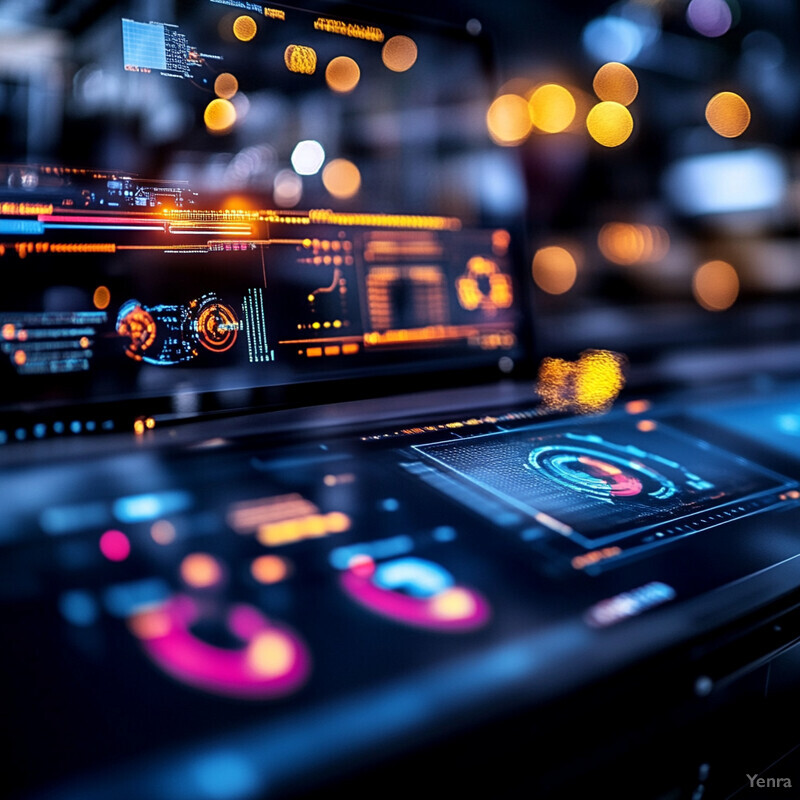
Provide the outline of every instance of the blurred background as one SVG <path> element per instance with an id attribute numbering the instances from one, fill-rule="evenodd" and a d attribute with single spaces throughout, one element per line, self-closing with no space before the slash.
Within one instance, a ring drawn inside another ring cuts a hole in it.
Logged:
<path id="1" fill-rule="evenodd" d="M 793 39 L 800 26 L 800 6 L 791 0 L 628 0 L 619 2 L 539 1 L 459 4 L 453 16 L 474 16 L 494 41 L 499 78 L 487 127 L 497 145 L 516 151 L 523 163 L 528 214 L 529 259 L 535 284 L 537 331 L 541 352 L 571 357 L 586 347 L 609 348 L 629 355 L 631 375 L 645 383 L 691 384 L 799 371 L 798 300 L 800 285 L 800 56 Z M 516 196 L 496 173 L 498 197 Z"/>
<path id="2" fill-rule="evenodd" d="M 525 214 L 525 269 L 533 280 L 539 353 L 573 358 L 584 348 L 605 348 L 627 354 L 633 378 L 643 384 L 721 381 L 745 375 L 795 373 L 800 367 L 797 302 L 800 291 L 800 54 L 793 42 L 800 25 L 800 9 L 794 0 L 628 0 L 614 3 L 561 0 L 436 3 L 408 0 L 401 9 L 387 1 L 364 4 L 365 19 L 383 21 L 393 12 L 436 17 L 493 43 L 496 76 L 478 104 L 456 47 L 438 59 L 435 82 L 419 70 L 412 74 L 416 108 L 436 104 L 438 116 L 380 114 L 382 98 L 363 94 L 360 108 L 309 93 L 310 102 L 297 102 L 292 70 L 249 93 L 232 89 L 237 128 L 212 150 L 198 142 L 209 132 L 195 123 L 209 99 L 188 101 L 178 80 L 130 84 L 109 41 L 119 35 L 119 15 L 97 0 L 0 0 L 0 147 L 5 162 L 88 163 L 187 181 L 225 206 L 264 202 L 282 207 L 333 207 L 400 211 L 384 191 L 378 151 L 407 160 L 418 211 L 460 214 L 483 225 Z M 326 139 L 343 157 L 335 170 L 309 181 L 307 167 L 289 160 L 298 141 Z M 135 20 L 163 20 L 170 3 L 138 0 L 127 11 Z M 452 187 L 424 182 L 426 157 L 449 162 Z M 455 130 L 469 142 L 470 158 L 449 133 Z M 212 4 L 194 3 L 199 20 Z M 192 4 L 177 4 L 185 21 Z M 246 64 L 260 69 L 251 49 Z M 228 54 L 223 40 L 214 52 Z"/>
<path id="3" fill-rule="evenodd" d="M 524 160 L 529 202 L 533 276 L 537 285 L 540 340 L 545 351 L 575 351 L 590 345 L 628 353 L 633 373 L 646 381 L 710 382 L 759 373 L 797 372 L 800 362 L 797 340 L 797 293 L 800 282 L 798 151 L 800 111 L 800 59 L 791 39 L 800 22 L 798 5 L 788 0 L 631 0 L 612 4 L 579 2 L 486 4 L 482 19 L 495 31 L 505 84 L 497 92 L 527 99 L 532 123 L 530 132 L 496 131 Z M 544 84 L 565 87 L 575 102 L 575 117 L 565 127 L 573 107 L 566 95 Z M 600 101 L 617 101 L 624 110 Z"/>

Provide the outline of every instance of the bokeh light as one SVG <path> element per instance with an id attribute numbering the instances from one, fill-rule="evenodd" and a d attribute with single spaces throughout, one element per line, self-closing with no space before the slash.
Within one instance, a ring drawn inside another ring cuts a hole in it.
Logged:
<path id="1" fill-rule="evenodd" d="M 120 562 L 126 560 L 130 553 L 131 547 L 128 537 L 120 531 L 116 530 L 108 530 L 100 537 L 99 544 L 100 550 L 104 557 L 113 562 Z"/>
<path id="2" fill-rule="evenodd" d="M 418 50 L 416 43 L 409 37 L 402 35 L 398 35 L 390 38 L 384 45 L 382 49 L 382 59 L 385 66 L 389 69 L 396 72 L 403 72 L 409 70 L 417 60 Z"/>
<path id="3" fill-rule="evenodd" d="M 251 641 L 247 648 L 246 657 L 248 668 L 256 675 L 263 677 L 271 677 L 283 675 L 290 670 L 294 662 L 294 649 L 290 640 L 281 632 L 268 630 L 257 634 Z"/>
<path id="4" fill-rule="evenodd" d="M 236 121 L 237 115 L 235 107 L 228 99 L 216 98 L 209 103 L 206 108 L 204 114 L 204 121 L 209 132 L 215 134 L 223 134 L 229 132 L 232 128 Z"/>
<path id="5" fill-rule="evenodd" d="M 235 37 L 242 42 L 247 42 L 252 40 L 255 36 L 257 32 L 257 26 L 255 20 L 249 16 L 245 15 L 241 15 L 234 20 L 232 29 Z"/>
<path id="6" fill-rule="evenodd" d="M 133 614 L 128 620 L 128 626 L 131 631 L 138 639 L 145 640 L 153 639 L 162 637 L 168 634 L 172 627 L 172 623 L 168 614 L 159 608 L 154 609 L 146 609 Z"/>
<path id="7" fill-rule="evenodd" d="M 668 233 L 663 227 L 617 222 L 612 222 L 603 226 L 598 235 L 598 247 L 605 258 L 614 263 L 622 265 L 631 265 L 641 263 L 654 263 L 664 258 L 669 250 L 670 242 Z"/>
<path id="8" fill-rule="evenodd" d="M 293 208 L 299 203 L 302 197 L 303 189 L 302 180 L 297 173 L 290 169 L 285 169 L 278 172 L 275 177 L 273 184 L 273 197 L 275 204 L 282 208 Z"/>
<path id="9" fill-rule="evenodd" d="M 293 150 L 290 160 L 295 171 L 300 175 L 310 176 L 315 174 L 320 170 L 325 159 L 325 153 L 324 149 L 320 143 L 314 140 L 305 140 L 298 143 Z"/>
<path id="10" fill-rule="evenodd" d="M 539 288 L 550 294 L 557 295 L 562 294 L 570 290 L 574 284 L 577 276 L 577 266 L 576 259 L 570 251 L 560 246 L 547 246 L 537 250 L 533 258 L 532 269 L 534 281 Z"/>
<path id="11" fill-rule="evenodd" d="M 290 71 L 303 74 L 311 75 L 315 73 L 317 64 L 317 56 L 316 52 L 313 48 L 306 46 L 291 44 L 286 49 L 284 53 L 284 61 L 286 66 Z"/>
<path id="12" fill-rule="evenodd" d="M 511 146 L 519 144 L 525 140 L 532 130 L 532 122 L 528 102 L 520 96 L 515 94 L 503 94 L 496 98 L 490 106 L 487 115 L 486 120 L 489 133 L 495 143 L 505 146 Z"/>
<path id="13" fill-rule="evenodd" d="M 102 310 L 106 309 L 110 302 L 110 290 L 105 286 L 100 285 L 96 288 L 93 295 L 93 303 L 97 309 Z"/>
<path id="14" fill-rule="evenodd" d="M 271 555 L 262 555 L 253 560 L 250 570 L 254 579 L 260 583 L 265 584 L 272 584 L 277 583 L 285 579 L 289 572 L 289 566 L 287 561 L 279 556 Z"/>
<path id="15" fill-rule="evenodd" d="M 155 521 L 151 527 L 151 537 L 156 544 L 167 545 L 173 542 L 176 538 L 176 530 L 174 525 L 169 521 L 165 519 L 160 519 Z"/>
<path id="16" fill-rule="evenodd" d="M 608 350 L 587 350 L 582 353 L 577 361 L 573 362 L 557 358 L 544 358 L 538 371 L 537 391 L 547 408 L 564 411 L 569 410 L 581 413 L 596 413 L 609 410 L 625 384 L 623 369 L 627 359 L 622 355 Z"/>
<path id="17" fill-rule="evenodd" d="M 238 81 L 234 75 L 230 73 L 224 72 L 217 76 L 214 83 L 214 90 L 219 98 L 228 99 L 232 98 L 238 92 Z"/>
<path id="18" fill-rule="evenodd" d="M 728 138 L 734 138 L 740 136 L 748 128 L 751 118 L 751 114 L 749 106 L 741 96 L 735 93 L 726 91 L 718 93 L 708 102 L 705 112 L 705 117 L 712 130 L 721 136 Z"/>
<path id="19" fill-rule="evenodd" d="M 609 62 L 600 67 L 593 80 L 593 88 L 598 98 L 602 101 L 613 101 L 625 106 L 630 105 L 638 94 L 638 80 L 630 68 L 619 62 Z"/>
<path id="20" fill-rule="evenodd" d="M 332 160 L 324 168 L 322 176 L 323 184 L 330 194 L 339 199 L 349 199 L 357 194 L 361 185 L 361 175 L 357 166 L 347 159 L 340 158 Z"/>
<path id="21" fill-rule="evenodd" d="M 593 107 L 589 113 L 586 122 L 589 133 L 594 140 L 605 147 L 616 147 L 627 141 L 633 130 L 633 120 L 631 114 L 625 106 L 617 102 L 611 101 L 602 101 Z"/>
<path id="22" fill-rule="evenodd" d="M 721 311 L 730 308 L 737 299 L 739 291 L 739 279 L 735 268 L 729 263 L 719 260 L 714 260 L 701 265 L 694 274 L 692 282 L 693 293 L 696 300 L 704 309 L 711 311 Z"/>
<path id="23" fill-rule="evenodd" d="M 707 37 L 720 37 L 730 29 L 732 22 L 732 14 L 731 9 L 726 0 L 691 0 L 686 11 L 686 19 L 690 26 L 699 33 Z"/>
<path id="24" fill-rule="evenodd" d="M 360 79 L 360 69 L 356 61 L 349 57 L 345 56 L 339 56 L 331 60 L 326 69 L 325 75 L 328 86 L 334 91 L 338 93 L 349 93 L 356 87 Z"/>
<path id="25" fill-rule="evenodd" d="M 468 618 L 475 614 L 477 603 L 472 593 L 465 589 L 458 587 L 452 587 L 433 596 L 430 601 L 430 611 L 436 618 L 444 620 L 458 620 Z"/>
<path id="26" fill-rule="evenodd" d="M 194 588 L 208 588 L 220 583 L 223 574 L 221 564 L 212 556 L 205 553 L 193 553 L 185 557 L 182 561 L 179 569 L 181 577 L 186 584 Z"/>
<path id="27" fill-rule="evenodd" d="M 635 59 L 643 49 L 647 39 L 646 32 L 642 27 L 632 20 L 614 15 L 609 15 L 594 19 L 585 26 L 582 36 L 584 48 L 594 57 L 600 61 L 608 61 L 629 62 Z"/>
<path id="28" fill-rule="evenodd" d="M 556 84 L 546 84 L 537 88 L 530 97 L 529 104 L 529 112 L 533 125 L 540 130 L 547 133 L 557 133 L 565 130 L 573 121 L 576 111 L 576 104 L 574 98 L 567 88 Z"/>

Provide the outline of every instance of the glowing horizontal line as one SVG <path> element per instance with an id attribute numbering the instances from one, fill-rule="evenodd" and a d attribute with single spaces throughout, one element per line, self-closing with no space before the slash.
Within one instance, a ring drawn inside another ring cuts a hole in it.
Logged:
<path id="1" fill-rule="evenodd" d="M 116 250 L 157 250 L 161 251 L 172 250 L 181 250 L 198 251 L 198 245 L 117 245 Z"/>
<path id="2" fill-rule="evenodd" d="M 94 223 L 99 224 L 114 224 L 118 223 L 122 224 L 147 223 L 151 224 L 156 221 L 164 223 L 168 221 L 158 217 L 137 217 L 109 216 L 97 217 L 89 215 L 62 216 L 58 215 L 41 215 L 37 218 L 42 222 L 47 223 L 68 223 L 78 219 L 90 220 Z"/>
<path id="3" fill-rule="evenodd" d="M 55 224 L 45 223 L 45 229 L 57 229 L 108 230 L 147 230 L 164 231 L 163 226 L 155 225 L 144 226 L 130 225 L 108 225 L 104 224 L 100 225 L 84 224 Z"/>
<path id="4" fill-rule="evenodd" d="M 314 344 L 330 342 L 344 343 L 349 342 L 361 342 L 363 337 L 357 336 L 349 336 L 347 337 L 343 337 L 313 338 L 293 340 L 285 340 L 279 341 L 279 344 Z"/>
<path id="5" fill-rule="evenodd" d="M 169 233 L 176 235 L 202 235 L 207 236 L 211 235 L 220 236 L 237 236 L 246 235 L 251 231 L 237 230 L 226 231 L 212 230 L 175 230 L 170 228 Z"/>

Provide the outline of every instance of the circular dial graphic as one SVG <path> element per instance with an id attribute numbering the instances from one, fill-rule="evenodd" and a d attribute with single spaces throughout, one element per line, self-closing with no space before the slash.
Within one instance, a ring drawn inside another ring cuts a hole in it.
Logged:
<path id="1" fill-rule="evenodd" d="M 204 347 L 213 352 L 223 352 L 231 348 L 235 342 L 237 337 L 239 324 L 234 310 L 228 305 L 218 302 L 211 302 L 201 308 L 197 316 L 196 329 L 200 343 Z"/>
<path id="2" fill-rule="evenodd" d="M 142 352 L 148 349 L 154 343 L 156 336 L 156 324 L 152 315 L 135 300 L 130 300 L 124 304 L 120 310 L 117 321 L 117 331 L 121 336 L 129 338 L 129 342 L 126 347 L 126 352 L 128 356 L 136 360 L 142 360 Z"/>
<path id="3" fill-rule="evenodd" d="M 559 485 L 594 498 L 611 501 L 620 498 L 636 498 L 644 495 L 659 499 L 665 499 L 677 493 L 677 486 L 668 478 L 637 460 L 597 451 L 587 447 L 566 445 L 546 445 L 531 451 L 528 460 L 529 466 Z"/>

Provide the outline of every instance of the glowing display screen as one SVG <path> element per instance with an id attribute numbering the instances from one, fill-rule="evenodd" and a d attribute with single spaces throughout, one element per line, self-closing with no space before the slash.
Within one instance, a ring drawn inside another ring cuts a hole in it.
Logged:
<path id="1" fill-rule="evenodd" d="M 28 138 L 7 137 L 0 173 L 0 261 L 13 278 L 0 300 L 0 359 L 5 409 L 46 402 L 74 405 L 88 401 L 164 399 L 157 411 L 184 414 L 205 410 L 200 397 L 236 389 L 231 405 L 248 405 L 250 389 L 350 378 L 366 382 L 378 375 L 496 366 L 504 358 L 505 371 L 522 352 L 521 285 L 514 271 L 514 241 L 486 182 L 476 181 L 488 157 L 499 158 L 481 122 L 490 87 L 479 38 L 446 27 L 415 30 L 389 19 L 376 24 L 300 10 L 208 1 L 190 4 L 150 4 L 154 18 L 142 18 L 138 4 L 120 3 L 86 35 L 64 31 L 66 45 L 54 48 L 48 93 L 63 85 L 47 119 L 30 108 L 18 125 Z M 27 25 L 45 24 L 32 10 Z"/>
<path id="2" fill-rule="evenodd" d="M 441 442 L 416 448 L 422 453 L 467 481 L 499 498 L 547 528 L 588 548 L 624 542 L 626 547 L 641 547 L 703 530 L 763 510 L 779 502 L 780 492 L 791 484 L 790 480 L 663 424 L 645 420 L 637 425 L 628 420 L 615 422 L 563 423 L 504 433 L 494 433 L 455 442 Z"/>

